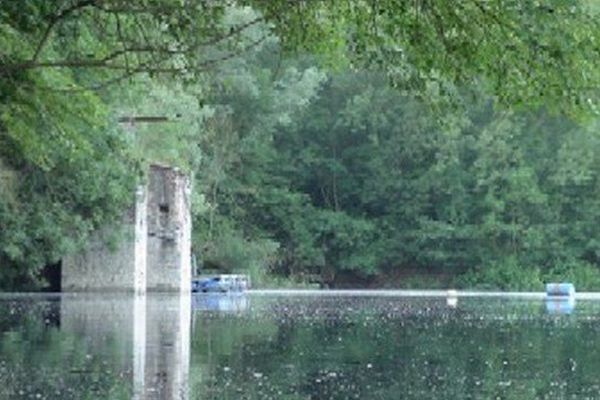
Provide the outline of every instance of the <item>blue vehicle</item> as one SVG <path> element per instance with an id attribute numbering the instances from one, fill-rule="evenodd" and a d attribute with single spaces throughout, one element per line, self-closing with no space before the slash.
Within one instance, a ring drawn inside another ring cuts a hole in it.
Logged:
<path id="1" fill-rule="evenodd" d="M 227 292 L 227 288 L 223 284 L 223 283 L 218 275 L 217 277 L 196 279 L 192 280 L 192 292 Z"/>
<path id="2" fill-rule="evenodd" d="M 247 276 L 241 275 L 216 275 L 218 276 L 196 278 L 192 280 L 192 292 L 204 292 L 202 293 L 215 292 L 225 293 L 230 292 L 241 292 L 246 290 L 249 286 Z"/>

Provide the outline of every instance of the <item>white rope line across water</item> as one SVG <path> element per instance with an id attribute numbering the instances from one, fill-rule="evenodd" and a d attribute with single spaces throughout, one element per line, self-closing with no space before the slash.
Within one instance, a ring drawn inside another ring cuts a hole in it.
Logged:
<path id="1" fill-rule="evenodd" d="M 490 291 L 466 291 L 444 290 L 396 290 L 392 289 L 388 290 L 356 290 L 350 289 L 346 290 L 302 289 L 254 289 L 246 291 L 251 295 L 264 296 L 324 296 L 373 297 L 477 297 L 481 297 L 527 299 L 547 299 L 546 292 L 512 292 Z M 575 294 L 575 299 L 600 300 L 600 292 L 581 292 Z"/>

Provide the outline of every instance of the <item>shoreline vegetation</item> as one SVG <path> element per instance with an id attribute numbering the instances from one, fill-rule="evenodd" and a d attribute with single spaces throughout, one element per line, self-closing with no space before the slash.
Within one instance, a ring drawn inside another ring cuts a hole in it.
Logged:
<path id="1" fill-rule="evenodd" d="M 92 234 L 100 229 L 113 231 L 112 244 L 119 244 L 118 223 L 151 162 L 178 167 L 192 177 L 193 251 L 201 270 L 248 273 L 258 285 L 302 285 L 434 288 L 448 284 L 455 288 L 534 290 L 547 281 L 570 281 L 583 290 L 600 290 L 600 94 L 600 22 L 598 6 L 589 1 L 561 2 L 448 1 L 400 2 L 393 0 L 301 2 L 291 8 L 288 1 L 197 2 L 194 8 L 179 0 L 134 1 L 108 0 L 31 0 L 0 3 L 0 291 L 44 289 L 48 277 L 58 275 L 61 257 L 81 251 Z"/>
<path id="2" fill-rule="evenodd" d="M 441 271 L 435 271 L 423 272 L 400 270 L 391 275 L 382 274 L 370 279 L 359 279 L 347 276 L 343 279 L 329 283 L 318 281 L 318 277 L 310 278 L 283 278 L 275 276 L 259 278 L 258 289 L 327 289 L 420 290 L 444 290 L 449 289 L 487 291 L 534 292 L 544 292 L 546 282 L 572 282 L 579 291 L 598 291 L 600 287 L 600 275 L 595 267 L 583 266 L 567 270 L 542 272 L 538 269 L 524 272 L 520 269 L 511 275 L 510 271 L 506 268 L 501 268 L 491 272 L 472 271 L 459 275 L 454 276 Z"/>

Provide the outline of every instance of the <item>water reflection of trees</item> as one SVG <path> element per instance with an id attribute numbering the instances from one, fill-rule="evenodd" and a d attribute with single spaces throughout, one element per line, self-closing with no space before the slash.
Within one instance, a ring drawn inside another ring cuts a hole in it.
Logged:
<path id="1" fill-rule="evenodd" d="M 448 307 L 444 299 L 423 300 L 334 298 L 324 299 L 252 298 L 252 307 L 227 312 L 200 310 L 194 314 L 195 322 L 190 339 L 189 306 L 172 299 L 156 298 L 140 301 L 91 297 L 73 301 L 0 301 L 0 398 L 34 398 L 38 393 L 45 399 L 187 399 L 303 399 L 492 398 L 517 399 L 586 397 L 597 398 L 600 391 L 595 372 L 600 368 L 600 350 L 596 345 L 600 307 L 591 302 L 579 302 L 573 315 L 547 315 L 544 302 L 513 302 L 461 299 L 456 308 Z"/>
<path id="2" fill-rule="evenodd" d="M 0 302 L 0 398 L 90 399 L 188 399 L 188 391 L 190 312 L 189 297 L 169 296 L 134 297 L 130 296 L 92 296 L 79 295 L 58 297 L 51 301 L 39 298 L 35 300 L 21 299 Z"/>
<path id="3" fill-rule="evenodd" d="M 89 338 L 76 332 L 60 330 L 60 301 L 34 302 L 30 301 L 1 302 L 0 331 L 4 334 L 0 338 L 0 398 L 89 399 L 95 398 L 126 399 L 131 397 L 131 386 L 128 382 L 131 371 L 123 367 L 123 359 L 116 331 L 114 336 L 107 335 L 104 339 L 107 344 L 101 352 L 97 352 Z"/>
<path id="4" fill-rule="evenodd" d="M 443 300 L 415 306 L 391 301 L 358 305 L 342 301 L 332 302 L 320 309 L 318 304 L 287 304 L 237 317 L 216 315 L 197 321 L 192 350 L 192 369 L 202 378 L 193 383 L 194 398 L 279 399 L 336 399 L 359 398 L 382 399 L 438 398 L 442 399 L 495 398 L 514 399 L 594 397 L 599 395 L 596 372 L 600 366 L 600 350 L 593 344 L 597 335 L 598 306 L 582 305 L 579 315 L 567 316 L 547 315 L 542 302 L 521 302 L 517 303 L 465 301 L 456 309 L 448 309 Z"/>

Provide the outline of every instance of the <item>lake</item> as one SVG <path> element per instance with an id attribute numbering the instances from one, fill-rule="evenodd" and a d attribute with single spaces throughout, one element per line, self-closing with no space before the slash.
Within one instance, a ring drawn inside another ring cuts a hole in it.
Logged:
<path id="1" fill-rule="evenodd" d="M 244 295 L 195 295 L 190 298 L 165 295 L 132 296 L 120 295 L 3 295 L 0 299 L 0 399 L 367 399 L 545 399 L 600 398 L 600 301 L 578 300 L 577 304 L 546 303 L 542 300 L 483 298 L 406 297 L 375 294 L 354 296 L 251 293 Z"/>

